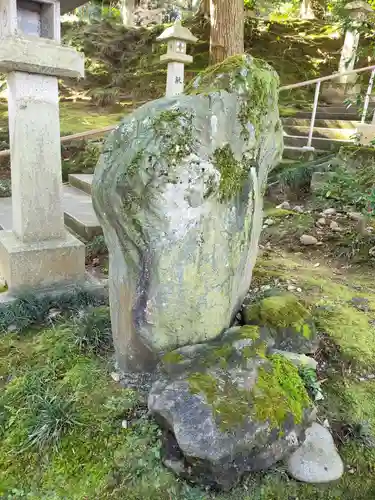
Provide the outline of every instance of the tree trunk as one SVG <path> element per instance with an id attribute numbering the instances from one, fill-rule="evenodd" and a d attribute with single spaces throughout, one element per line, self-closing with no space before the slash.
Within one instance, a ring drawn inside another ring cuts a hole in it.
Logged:
<path id="1" fill-rule="evenodd" d="M 209 19 L 210 15 L 210 0 L 200 0 L 197 12 L 198 15 L 202 15 L 204 18 Z"/>
<path id="2" fill-rule="evenodd" d="M 134 16 L 135 4 L 135 0 L 120 0 L 120 9 L 123 25 L 129 27 L 134 26 Z"/>
<path id="3" fill-rule="evenodd" d="M 244 0 L 210 0 L 210 17 L 211 21 L 210 46 L 210 61 L 212 65 L 223 61 L 226 57 L 244 53 Z"/>

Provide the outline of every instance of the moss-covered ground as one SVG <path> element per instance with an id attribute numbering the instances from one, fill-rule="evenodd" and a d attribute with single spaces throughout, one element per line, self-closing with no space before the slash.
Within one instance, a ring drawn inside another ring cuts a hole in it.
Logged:
<path id="1" fill-rule="evenodd" d="M 370 274 L 340 272 L 306 261 L 300 256 L 264 250 L 255 269 L 253 287 L 268 285 L 286 289 L 291 282 L 298 287 L 311 306 L 319 306 L 315 315 L 323 340 L 317 355 L 320 366 L 318 374 L 325 398 L 319 405 L 319 419 L 328 418 L 341 455 L 346 465 L 346 472 L 338 483 L 321 486 L 304 485 L 289 479 L 282 464 L 266 474 L 258 474 L 247 478 L 242 486 L 229 493 L 216 494 L 199 490 L 179 481 L 159 464 L 160 436 L 156 425 L 146 417 L 145 401 L 142 395 L 131 389 L 124 389 L 111 378 L 113 352 L 104 349 L 98 338 L 103 330 L 102 325 L 96 335 L 87 336 L 95 327 L 95 322 L 85 323 L 77 317 L 33 328 L 21 334 L 10 333 L 0 338 L 0 498 L 15 499 L 49 499 L 200 500 L 251 500 L 317 499 L 372 500 L 375 494 L 375 447 L 375 379 L 371 378 L 375 370 L 375 291 Z M 364 302 L 367 307 L 357 307 Z"/>

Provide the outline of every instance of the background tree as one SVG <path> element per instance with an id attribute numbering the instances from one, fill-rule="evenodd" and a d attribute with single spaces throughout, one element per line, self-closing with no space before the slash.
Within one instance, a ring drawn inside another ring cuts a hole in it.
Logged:
<path id="1" fill-rule="evenodd" d="M 226 57 L 244 53 L 244 0 L 210 0 L 210 22 L 211 26 L 210 35 L 210 62 L 213 64 L 223 61 Z"/>

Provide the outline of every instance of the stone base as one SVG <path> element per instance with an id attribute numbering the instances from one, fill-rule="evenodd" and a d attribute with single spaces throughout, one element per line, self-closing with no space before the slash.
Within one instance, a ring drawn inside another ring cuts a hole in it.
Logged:
<path id="1" fill-rule="evenodd" d="M 85 245 L 68 232 L 65 239 L 43 241 L 36 243 L 25 243 L 19 240 L 12 231 L 0 231 L 0 274 L 4 279 L 11 292 L 24 288 L 46 286 L 55 283 L 83 280 L 85 271 Z"/>

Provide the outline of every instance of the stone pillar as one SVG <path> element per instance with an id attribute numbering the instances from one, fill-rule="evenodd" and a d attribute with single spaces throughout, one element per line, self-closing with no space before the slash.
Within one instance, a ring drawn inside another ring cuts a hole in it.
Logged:
<path id="1" fill-rule="evenodd" d="M 163 62 L 168 62 L 166 93 L 166 97 L 182 94 L 184 89 L 184 64 L 192 63 L 193 57 L 186 54 L 186 42 L 196 42 L 197 38 L 191 33 L 189 29 L 182 27 L 181 23 L 178 19 L 174 24 L 174 25 L 166 29 L 157 39 L 159 41 L 168 43 L 167 48 L 167 53 L 161 56 L 160 59 Z"/>
<path id="2" fill-rule="evenodd" d="M 361 24 L 369 15 L 372 10 L 370 6 L 365 1 L 359 0 L 348 3 L 345 8 L 351 21 L 350 27 L 346 32 L 338 69 L 339 73 L 349 72 L 355 68 L 357 52 L 360 36 L 358 29 Z M 351 75 L 343 75 L 328 83 L 324 84 L 322 93 L 328 101 L 333 101 L 338 99 L 342 102 L 346 98 L 357 94 L 361 92 L 360 86 L 356 85 L 357 74 Z"/>
<path id="3" fill-rule="evenodd" d="M 58 1 L 44 0 L 38 2 L 18 0 L 0 0 L 0 71 L 8 74 L 8 101 L 12 188 L 13 231 L 0 231 L 0 273 L 11 291 L 27 286 L 39 286 L 84 278 L 84 245 L 65 230 L 62 203 L 61 157 L 58 93 L 58 77 L 73 77 L 84 76 L 84 58 L 72 48 L 60 46 L 60 6 Z"/>
<path id="4" fill-rule="evenodd" d="M 358 46 L 360 37 L 358 29 L 363 21 L 365 21 L 372 9 L 365 1 L 359 0 L 348 3 L 345 8 L 351 21 L 351 27 L 346 31 L 339 64 L 339 72 L 341 73 L 353 70 L 355 66 Z M 357 78 L 357 75 L 345 75 L 339 78 L 338 80 L 340 84 L 354 84 Z"/>

